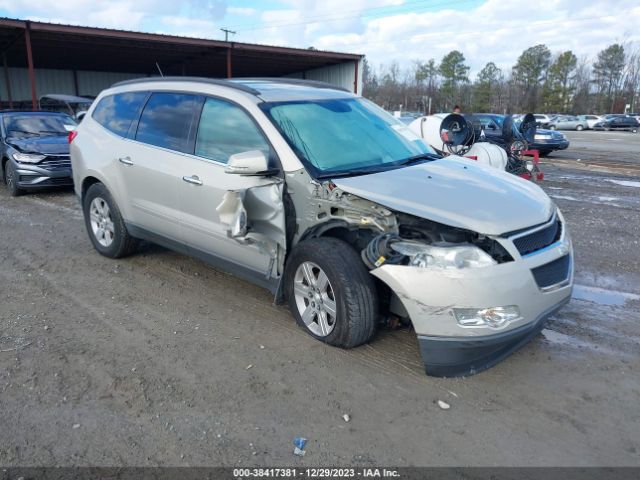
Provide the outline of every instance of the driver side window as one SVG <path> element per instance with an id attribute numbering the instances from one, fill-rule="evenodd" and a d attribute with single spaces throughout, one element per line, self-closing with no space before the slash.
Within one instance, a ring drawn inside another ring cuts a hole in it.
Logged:
<path id="1" fill-rule="evenodd" d="M 239 107 L 229 102 L 213 98 L 207 98 L 203 108 L 197 134 L 195 149 L 195 155 L 218 162 L 226 164 L 231 155 L 252 150 L 258 150 L 263 152 L 268 159 L 271 148 L 256 125 L 246 112 Z"/>

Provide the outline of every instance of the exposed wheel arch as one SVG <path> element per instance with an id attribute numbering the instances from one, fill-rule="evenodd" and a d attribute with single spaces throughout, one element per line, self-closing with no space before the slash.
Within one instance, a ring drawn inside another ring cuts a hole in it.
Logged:
<path id="1" fill-rule="evenodd" d="M 84 179 L 82 183 L 81 194 L 81 198 L 84 199 L 86 193 L 91 186 L 97 183 L 102 183 L 99 179 L 95 177 L 89 176 Z"/>

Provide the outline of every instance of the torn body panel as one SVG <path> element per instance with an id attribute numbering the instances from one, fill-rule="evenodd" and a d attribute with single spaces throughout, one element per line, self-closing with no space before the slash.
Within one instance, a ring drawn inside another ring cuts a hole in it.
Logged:
<path id="1" fill-rule="evenodd" d="M 378 232 L 397 231 L 397 220 L 395 215 L 388 209 L 376 203 L 345 192 L 330 182 L 320 183 L 312 179 L 305 170 L 288 173 L 286 178 L 288 191 L 296 212 L 293 245 L 308 237 L 317 236 L 316 232 L 329 229 L 333 225 L 341 225 L 348 229 L 356 230 L 361 229 Z"/>
<path id="2" fill-rule="evenodd" d="M 283 182 L 279 181 L 270 184 L 257 186 L 241 190 L 231 190 L 226 192 L 221 203 L 216 207 L 221 223 L 226 230 L 228 237 L 233 239 L 243 244 L 254 244 L 266 255 L 270 258 L 268 269 L 265 273 L 266 278 L 280 278 L 283 271 L 286 246 L 285 211 L 282 200 Z"/>

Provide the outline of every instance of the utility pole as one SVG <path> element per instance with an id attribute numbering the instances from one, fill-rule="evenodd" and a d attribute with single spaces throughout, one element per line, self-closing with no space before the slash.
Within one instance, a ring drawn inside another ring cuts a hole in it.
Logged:
<path id="1" fill-rule="evenodd" d="M 225 32 L 225 43 L 226 41 L 227 43 L 229 34 L 233 34 L 234 36 L 237 32 L 236 31 L 232 31 L 228 29 L 224 28 L 220 28 L 221 31 Z"/>

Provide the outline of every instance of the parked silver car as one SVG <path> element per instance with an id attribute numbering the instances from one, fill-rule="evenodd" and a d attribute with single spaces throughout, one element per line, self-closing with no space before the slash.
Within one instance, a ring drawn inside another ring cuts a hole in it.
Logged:
<path id="1" fill-rule="evenodd" d="M 399 316 L 415 328 L 428 375 L 450 376 L 472 374 L 492 366 L 537 334 L 548 317 L 570 299 L 573 276 L 572 246 L 567 226 L 558 208 L 538 186 L 510 174 L 453 155 L 443 159 L 400 122 L 369 101 L 331 86 L 306 81 L 245 79 L 229 81 L 177 77 L 123 82 L 101 93 L 72 138 L 71 151 L 75 189 L 82 203 L 87 231 L 96 251 L 114 259 L 134 252 L 138 238 L 149 240 L 200 258 L 270 289 L 278 302 L 287 302 L 299 325 L 312 336 L 331 345 L 348 348 L 370 341 L 384 316 Z"/>
<path id="2" fill-rule="evenodd" d="M 582 117 L 567 115 L 562 115 L 555 118 L 548 123 L 547 128 L 551 130 L 574 130 L 581 131 L 585 129 L 589 128 L 586 118 Z"/>

